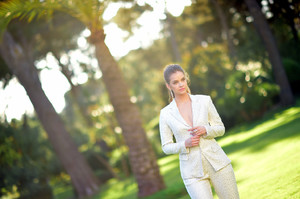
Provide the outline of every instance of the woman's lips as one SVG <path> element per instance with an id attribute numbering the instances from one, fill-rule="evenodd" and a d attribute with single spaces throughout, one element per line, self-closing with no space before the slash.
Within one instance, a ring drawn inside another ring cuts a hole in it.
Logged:
<path id="1" fill-rule="evenodd" d="M 183 91 L 185 90 L 185 88 L 181 88 L 178 90 Z"/>

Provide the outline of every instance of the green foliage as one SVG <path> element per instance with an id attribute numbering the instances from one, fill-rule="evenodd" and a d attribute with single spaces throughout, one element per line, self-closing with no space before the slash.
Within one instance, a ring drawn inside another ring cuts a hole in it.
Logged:
<path id="1" fill-rule="evenodd" d="M 242 63 L 246 63 L 250 61 L 258 61 L 262 63 L 267 62 L 268 62 L 267 58 L 268 60 L 267 54 L 263 45 L 260 38 L 258 36 L 256 31 L 253 27 L 248 24 L 235 23 L 238 24 L 236 28 L 237 32 L 235 36 L 236 36 L 236 40 L 238 43 L 236 47 L 237 49 L 237 53 L 238 61 Z"/>
<path id="2" fill-rule="evenodd" d="M 291 80 L 292 84 L 294 82 L 299 81 L 300 71 L 300 67 L 299 63 L 298 63 L 294 60 L 289 58 L 285 58 L 284 57 L 283 62 L 285 69 L 287 75 L 290 82 Z"/>
<path id="3" fill-rule="evenodd" d="M 155 117 L 156 117 L 161 107 L 163 97 L 162 97 L 161 93 L 160 86 L 163 82 L 163 77 L 161 69 L 165 64 L 167 60 L 170 60 L 170 57 L 166 57 L 163 50 L 166 50 L 163 45 L 163 41 L 156 41 L 154 45 L 147 49 L 141 49 L 131 52 L 125 57 L 120 60 L 120 66 L 130 88 L 130 94 L 132 97 L 132 101 L 137 104 L 140 109 L 142 116 L 143 121 L 145 125 L 149 122 Z M 164 89 L 165 95 L 168 91 Z"/>
<path id="4" fill-rule="evenodd" d="M 226 81 L 224 95 L 216 99 L 216 105 L 218 108 L 219 113 L 227 127 L 231 127 L 238 123 L 242 123 L 245 121 L 250 121 L 260 117 L 268 110 L 271 108 L 275 100 L 274 99 L 278 94 L 279 90 L 278 86 L 272 82 L 266 74 L 260 68 L 247 69 L 246 71 L 239 70 L 234 72 L 230 75 Z"/>
<path id="5" fill-rule="evenodd" d="M 124 6 L 121 7 L 118 11 L 116 15 L 116 16 L 113 17 L 112 21 L 118 25 L 121 29 L 126 31 L 130 33 L 129 36 L 132 36 L 133 32 L 132 33 L 132 29 L 140 27 L 138 26 L 140 25 L 136 23 L 137 19 L 141 16 L 141 14 L 147 10 L 151 9 L 151 7 L 146 4 L 147 5 L 141 6 L 137 5 L 135 2 L 129 1 L 128 2 L 124 2 Z"/>
<path id="6" fill-rule="evenodd" d="M 66 93 L 65 97 L 67 103 L 62 115 L 65 121 L 65 123 L 68 129 L 80 150 L 84 155 L 97 176 L 103 182 L 104 182 L 113 177 L 111 173 L 105 165 L 100 159 L 105 160 L 113 169 L 118 176 L 126 175 L 126 171 L 124 171 L 123 164 L 125 162 L 125 166 L 129 167 L 128 157 L 127 152 L 128 150 L 124 143 L 122 136 L 115 132 L 118 125 L 114 115 L 112 106 L 109 101 L 108 95 L 105 91 L 104 86 L 101 80 L 90 79 L 87 83 L 79 85 L 80 89 L 80 93 L 78 93 L 77 99 L 74 98 L 72 91 Z M 93 124 L 89 125 L 85 122 L 80 110 L 77 105 L 78 100 L 82 100 L 82 103 L 89 113 L 88 116 L 91 117 Z"/>
<path id="7" fill-rule="evenodd" d="M 9 125 L 0 124 L 0 161 L 1 165 L 0 180 L 1 187 L 0 196 L 6 196 L 15 193 L 22 198 L 38 198 L 42 196 L 45 198 L 52 198 L 52 192 L 48 182 L 51 175 L 50 173 L 54 174 L 59 171 L 58 169 L 57 160 L 53 157 L 53 153 L 46 138 L 40 127 L 33 123 L 29 125 L 26 118 L 23 123 L 14 121 Z"/>
<path id="8" fill-rule="evenodd" d="M 192 50 L 194 51 L 186 52 L 184 55 L 183 60 L 183 66 L 189 74 L 191 82 L 190 88 L 193 94 L 210 94 L 213 98 L 222 96 L 224 85 L 225 79 L 229 74 L 231 67 L 229 62 L 228 57 L 224 52 L 224 47 L 221 45 L 213 44 L 206 48 L 198 46 Z"/>
<path id="9" fill-rule="evenodd" d="M 187 51 L 192 48 L 201 45 L 202 42 L 206 42 L 210 43 L 215 42 L 219 43 L 221 40 L 220 36 L 221 32 L 220 24 L 218 18 L 216 17 L 216 13 L 209 0 L 198 0 L 193 3 L 192 6 L 186 8 L 180 17 L 176 19 L 177 23 L 176 24 L 176 34 L 178 39 L 182 44 L 179 44 L 184 47 L 183 52 Z"/>
<path id="10" fill-rule="evenodd" d="M 133 51 L 118 61 L 130 90 L 131 100 L 138 106 L 147 136 L 150 141 L 157 156 L 161 156 L 160 137 L 159 138 L 158 128 L 159 112 L 162 106 L 164 106 L 167 102 L 167 90 L 164 84 L 162 70 L 167 63 L 171 63 L 171 55 L 168 50 L 166 44 L 166 40 L 162 39 L 153 42 L 155 43 L 146 49 L 138 49 Z"/>
<path id="11" fill-rule="evenodd" d="M 6 29 L 8 25 L 13 19 L 18 18 L 21 20 L 26 19 L 30 22 L 35 18 L 40 18 L 43 16 L 52 14 L 52 7 L 51 9 L 47 9 L 47 7 L 42 6 L 42 4 L 37 0 L 31 1 L 13 0 L 11 1 L 1 2 L 0 5 L 0 33 L 3 33 L 5 29 Z"/>
<path id="12" fill-rule="evenodd" d="M 227 55 L 224 51 L 224 46 L 221 44 L 212 44 L 207 47 L 198 47 L 191 51 L 184 54 L 183 60 L 183 64 L 190 77 L 191 83 L 190 87 L 193 94 L 206 94 L 212 97 L 226 127 L 230 128 L 236 124 L 245 121 L 251 121 L 261 116 L 273 105 L 275 96 L 278 95 L 279 90 L 277 86 L 269 75 L 260 63 L 254 63 L 250 62 L 246 65 L 238 64 L 236 68 L 233 68 Z"/>
<path id="13" fill-rule="evenodd" d="M 57 1 L 49 0 L 41 1 L 37 0 L 31 1 L 12 0 L 0 3 L 0 30 L 2 34 L 8 25 L 13 19 L 26 20 L 30 23 L 34 18 L 40 19 L 42 16 L 49 20 L 53 17 L 54 11 L 58 11 L 66 13 L 76 18 L 80 21 L 84 23 L 87 27 L 91 28 L 91 31 L 97 30 L 102 28 L 102 22 L 101 17 L 105 8 L 107 3 L 106 1 L 102 2 L 95 0 L 82 1 L 78 0 L 69 1 L 61 0 L 55 0 Z"/>

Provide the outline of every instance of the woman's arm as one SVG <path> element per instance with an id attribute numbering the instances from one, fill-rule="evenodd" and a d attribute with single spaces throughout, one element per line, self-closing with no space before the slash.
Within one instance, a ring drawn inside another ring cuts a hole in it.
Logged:
<path id="1" fill-rule="evenodd" d="M 167 123 L 167 117 L 166 119 L 165 114 L 162 110 L 160 113 L 159 127 L 161 140 L 162 149 L 165 154 L 187 153 L 189 153 L 189 148 L 186 148 L 185 145 L 185 141 L 180 142 L 176 143 L 173 142 L 173 133 Z"/>
<path id="2" fill-rule="evenodd" d="M 209 95 L 208 102 L 208 119 L 209 125 L 205 125 L 206 132 L 207 134 L 202 137 L 205 138 L 209 139 L 224 135 L 225 131 L 225 128 L 223 123 L 212 101 L 210 96 Z"/>

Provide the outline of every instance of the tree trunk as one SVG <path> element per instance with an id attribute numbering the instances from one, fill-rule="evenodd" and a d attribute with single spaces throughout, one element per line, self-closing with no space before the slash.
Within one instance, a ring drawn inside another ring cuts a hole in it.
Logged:
<path id="1" fill-rule="evenodd" d="M 272 66 L 273 72 L 275 79 L 276 83 L 279 85 L 280 89 L 280 95 L 281 105 L 284 106 L 289 106 L 294 104 L 294 98 L 285 72 L 279 52 L 279 51 L 276 44 L 275 39 L 270 29 L 266 19 L 261 10 L 256 0 L 245 0 L 246 3 L 250 12 L 254 19 L 254 24 L 264 43 L 269 56 L 270 61 Z"/>
<path id="2" fill-rule="evenodd" d="M 129 148 L 129 156 L 131 167 L 137 181 L 138 187 L 139 189 L 138 196 L 141 197 L 150 195 L 164 188 L 165 187 L 162 176 L 160 174 L 155 155 L 151 145 L 149 143 L 142 125 L 141 117 L 137 107 L 132 102 L 131 104 L 128 92 L 129 90 L 120 70 L 116 62 L 110 53 L 109 49 L 104 42 L 105 36 L 102 28 L 101 30 L 91 32 L 90 42 L 95 45 L 96 51 L 96 56 L 101 71 L 103 75 L 102 77 L 105 84 L 119 124 L 122 129 L 122 131 L 125 141 Z"/>
<path id="3" fill-rule="evenodd" d="M 107 160 L 100 155 L 96 154 L 93 156 L 96 157 L 96 158 L 109 172 L 115 179 L 120 180 L 120 178 L 116 173 L 113 168 L 108 162 Z"/>
<path id="4" fill-rule="evenodd" d="M 291 29 L 295 42 L 298 43 L 299 41 L 298 36 L 298 32 L 295 24 L 294 17 L 295 15 L 293 11 L 290 7 L 291 6 L 293 6 L 287 1 L 282 1 L 281 4 L 282 2 L 284 9 L 285 7 L 286 12 L 284 13 L 283 11 L 283 15 L 285 15 L 287 22 Z"/>
<path id="5" fill-rule="evenodd" d="M 9 33 L 5 32 L 0 48 L 0 53 L 3 58 L 13 73 L 25 89 L 34 107 L 38 117 L 46 132 L 55 152 L 66 171 L 70 176 L 76 193 L 79 198 L 95 194 L 99 188 L 99 183 L 83 156 L 78 151 L 77 147 L 66 130 L 62 121 L 43 91 L 41 85 L 36 68 L 34 67 L 34 63 L 27 58 L 21 46 L 17 44 Z"/>
<path id="6" fill-rule="evenodd" d="M 170 36 L 170 40 L 172 51 L 173 56 L 176 62 L 181 62 L 182 60 L 181 55 L 176 39 L 174 29 L 174 21 L 171 15 L 167 13 L 166 12 L 167 19 L 166 17 L 166 22 L 168 23 L 166 23 Z"/>
<path id="7" fill-rule="evenodd" d="M 57 60 L 60 67 L 61 67 L 61 71 L 64 76 L 65 76 L 71 87 L 71 93 L 76 104 L 80 111 L 80 113 L 83 119 L 86 123 L 89 128 L 92 128 L 93 126 L 93 122 L 89 114 L 86 104 L 84 103 L 83 92 L 82 87 L 79 85 L 74 85 L 74 84 L 71 79 L 72 79 L 72 72 L 67 66 L 62 64 L 60 61 L 59 56 L 54 52 L 52 52 L 54 56 Z M 113 169 L 113 168 L 106 159 L 103 158 L 99 155 L 95 154 L 96 160 L 97 158 L 99 162 L 110 172 L 113 177 L 119 180 L 120 178 Z"/>
<path id="8" fill-rule="evenodd" d="M 53 51 L 52 52 L 54 56 L 57 60 L 60 67 L 61 67 L 61 71 L 64 76 L 65 76 L 71 87 L 71 93 L 76 104 L 80 111 L 79 111 L 83 119 L 86 123 L 88 127 L 93 127 L 93 122 L 90 115 L 86 105 L 84 102 L 83 95 L 82 87 L 79 85 L 74 85 L 74 84 L 71 79 L 72 79 L 72 72 L 67 66 L 62 64 L 60 60 L 58 55 Z"/>
<path id="9" fill-rule="evenodd" d="M 213 4 L 217 12 L 218 17 L 220 21 L 222 28 L 226 36 L 227 41 L 228 45 L 229 54 L 231 61 L 233 65 L 233 67 L 234 69 L 237 63 L 236 55 L 236 51 L 234 46 L 232 34 L 231 36 L 229 28 L 226 18 L 226 17 L 218 1 L 219 0 L 210 0 Z"/>

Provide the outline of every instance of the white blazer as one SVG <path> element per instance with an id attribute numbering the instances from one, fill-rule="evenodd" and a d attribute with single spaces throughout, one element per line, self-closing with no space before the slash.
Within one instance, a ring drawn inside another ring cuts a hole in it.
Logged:
<path id="1" fill-rule="evenodd" d="M 199 146 L 188 148 L 185 147 L 185 140 L 191 137 L 189 129 L 192 128 L 182 117 L 174 100 L 160 111 L 160 119 L 159 123 L 161 142 L 164 153 L 169 154 L 174 154 L 179 153 L 180 167 L 181 176 L 184 180 L 203 177 L 202 156 L 203 154 L 217 172 L 231 162 L 220 146 L 218 144 L 214 138 L 218 136 L 222 136 L 225 132 L 225 128 L 217 111 L 211 100 L 210 96 L 204 95 L 190 95 L 192 104 L 193 124 L 194 126 L 205 126 L 207 133 L 207 135 L 200 138 Z M 173 140 L 173 134 L 175 138 L 176 142 L 175 144 Z"/>

